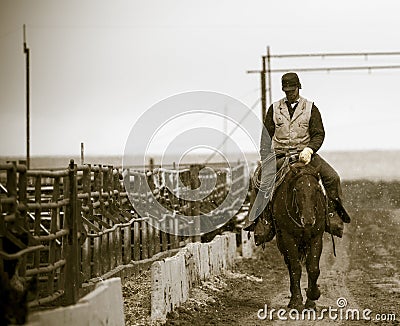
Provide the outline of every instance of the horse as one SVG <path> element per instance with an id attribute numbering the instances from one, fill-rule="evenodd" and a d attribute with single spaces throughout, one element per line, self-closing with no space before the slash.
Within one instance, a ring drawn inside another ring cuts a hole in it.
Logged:
<path id="1" fill-rule="evenodd" d="M 319 263 L 323 245 L 323 234 L 325 230 L 325 220 L 327 212 L 327 202 L 316 171 L 310 166 L 298 162 L 290 165 L 290 169 L 275 192 L 272 204 L 272 212 L 276 229 L 277 245 L 279 250 L 283 256 L 289 272 L 291 298 L 287 307 L 301 311 L 305 309 L 315 309 L 315 302 L 321 295 L 317 282 L 320 272 Z M 306 291 L 307 298 L 304 306 L 300 285 L 302 266 L 304 259 L 308 276 L 308 287 Z"/>

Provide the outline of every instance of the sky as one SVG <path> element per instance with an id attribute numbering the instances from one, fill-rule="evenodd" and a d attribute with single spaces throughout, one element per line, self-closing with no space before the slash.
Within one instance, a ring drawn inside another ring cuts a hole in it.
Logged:
<path id="1" fill-rule="evenodd" d="M 79 155 L 81 141 L 85 144 L 85 155 L 123 155 L 128 136 L 143 113 L 164 99 L 177 94 L 199 90 L 225 94 L 244 103 L 260 117 L 260 76 L 246 71 L 261 69 L 261 57 L 269 46 L 272 54 L 360 52 L 387 52 L 400 51 L 400 21 L 397 16 L 400 6 L 397 0 L 365 1 L 328 1 L 237 1 L 194 0 L 106 1 L 0 0 L 0 155 L 26 155 L 26 141 L 25 56 L 23 52 L 23 24 L 26 24 L 28 46 L 31 52 L 30 77 L 31 89 L 30 111 L 31 141 L 31 155 Z M 385 70 L 332 72 L 299 72 L 302 85 L 301 95 L 314 102 L 321 112 L 327 137 L 321 150 L 329 151 L 368 150 L 400 150 L 399 135 L 400 112 L 397 104 L 400 80 L 400 69 Z M 361 57 L 271 59 L 271 69 L 293 69 L 301 67 L 354 66 L 367 65 L 400 65 L 400 56 Z M 284 96 L 280 86 L 281 73 L 272 73 L 272 100 L 277 100 Z M 229 130 L 232 126 L 212 122 L 205 116 L 205 123 Z M 190 121 L 176 121 L 172 129 L 177 132 Z M 154 151 L 163 151 L 165 140 L 152 146 Z M 260 126 L 254 125 L 254 130 L 261 130 Z"/>

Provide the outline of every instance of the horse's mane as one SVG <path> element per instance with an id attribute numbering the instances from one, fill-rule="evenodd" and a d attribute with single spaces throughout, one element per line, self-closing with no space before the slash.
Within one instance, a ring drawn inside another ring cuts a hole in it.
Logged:
<path id="1" fill-rule="evenodd" d="M 309 175 L 313 176 L 316 180 L 319 180 L 319 176 L 317 172 L 313 167 L 309 165 L 305 165 L 304 163 L 300 162 L 296 162 L 292 164 L 291 165 L 286 177 L 291 181 L 294 177 L 296 179 L 304 175 Z"/>
<path id="2" fill-rule="evenodd" d="M 316 176 L 318 175 L 317 171 L 311 166 L 309 164 L 305 165 L 304 163 L 300 162 L 296 162 L 290 165 L 290 170 L 294 172 L 296 174 L 300 172 L 303 173 L 310 174 Z"/>

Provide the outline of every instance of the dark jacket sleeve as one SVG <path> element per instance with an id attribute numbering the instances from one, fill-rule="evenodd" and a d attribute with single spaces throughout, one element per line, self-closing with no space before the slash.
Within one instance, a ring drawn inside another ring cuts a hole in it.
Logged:
<path id="1" fill-rule="evenodd" d="M 325 137 L 325 133 L 323 124 L 320 112 L 317 107 L 313 104 L 311 112 L 311 116 L 310 118 L 309 125 L 310 141 L 308 147 L 310 147 L 314 152 L 314 153 L 318 151 L 322 145 Z"/>
<path id="2" fill-rule="evenodd" d="M 264 160 L 271 152 L 271 140 L 275 132 L 275 125 L 273 121 L 273 106 L 271 105 L 268 110 L 263 122 L 263 126 L 261 135 L 260 152 L 261 160 Z"/>

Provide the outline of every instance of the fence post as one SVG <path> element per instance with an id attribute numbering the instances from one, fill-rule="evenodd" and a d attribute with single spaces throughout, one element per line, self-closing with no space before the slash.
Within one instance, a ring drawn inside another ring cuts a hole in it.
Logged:
<path id="1" fill-rule="evenodd" d="M 140 221 L 134 221 L 133 224 L 133 258 L 136 262 L 137 261 L 141 259 L 141 253 L 140 255 L 141 250 L 140 245 Z"/>
<path id="2" fill-rule="evenodd" d="M 166 251 L 169 249 L 168 246 L 168 238 L 169 236 L 166 230 L 168 226 L 168 216 L 165 216 L 165 217 L 160 223 L 161 235 L 161 251 Z"/>
<path id="3" fill-rule="evenodd" d="M 12 168 L 7 170 L 7 179 L 6 183 L 7 195 L 8 197 L 12 197 L 16 200 L 11 204 L 7 204 L 7 209 L 9 209 L 15 216 L 17 218 L 17 200 L 16 202 L 17 196 L 17 176 L 16 161 L 8 161 L 12 164 Z M 17 219 L 16 222 L 19 223 L 19 220 Z"/>
<path id="4" fill-rule="evenodd" d="M 35 176 L 34 179 L 34 189 L 35 203 L 39 203 L 40 204 L 42 200 L 41 187 L 41 176 Z M 41 212 L 41 208 L 37 207 L 34 212 L 35 220 L 34 224 L 35 234 L 40 237 Z M 38 259 L 37 264 L 37 269 L 39 267 L 39 263 L 40 257 L 39 252 L 36 252 L 37 258 Z"/>
<path id="5" fill-rule="evenodd" d="M 27 196 L 27 170 L 25 165 L 20 165 L 17 167 L 18 177 L 18 200 L 21 205 L 19 209 L 18 207 L 20 217 L 25 229 L 29 230 L 29 225 L 27 217 L 27 201 L 28 203 Z"/>
<path id="6" fill-rule="evenodd" d="M 134 222 L 132 222 L 131 225 L 125 227 L 124 230 L 124 235 L 123 244 L 124 248 L 123 255 L 123 260 L 124 264 L 129 264 L 132 259 L 133 255 L 132 244 L 132 237 Z M 126 173 L 127 174 L 123 175 L 121 170 L 121 175 L 125 180 L 123 180 L 125 184 L 129 182 L 130 174 L 130 170 L 126 168 Z M 128 194 L 130 189 L 129 183 L 127 187 L 122 187 L 121 184 L 120 185 L 120 191 L 126 191 Z M 122 196 L 120 196 L 120 205 L 121 209 L 124 207 L 123 204 Z M 120 182 L 119 178 L 121 177 L 117 175 L 118 180 L 116 180 L 116 182 L 121 183 Z"/>
<path id="7" fill-rule="evenodd" d="M 91 222 L 93 221 L 93 208 L 91 198 L 91 168 L 90 164 L 86 164 L 87 168 L 83 168 L 82 185 L 82 190 L 83 194 L 87 195 L 87 197 L 83 198 L 83 206 L 87 209 L 83 211 L 83 213 L 87 220 Z M 93 251 L 91 244 L 93 238 L 87 237 L 83 245 L 82 252 L 82 270 L 84 278 L 83 282 L 90 279 L 92 275 L 91 269 L 91 264 L 92 260 L 91 259 Z"/>
<path id="8" fill-rule="evenodd" d="M 101 261 L 102 251 L 102 236 L 98 236 L 93 239 L 93 269 L 92 276 L 98 276 L 102 275 L 102 265 Z M 94 201 L 97 197 L 100 204 L 101 188 L 101 177 L 100 170 L 95 166 L 93 176 L 93 191 L 99 193 L 99 196 L 94 197 Z M 96 226 L 100 229 L 104 228 L 97 218 L 98 217 L 99 208 L 92 205 L 93 209 L 92 214 L 97 217 L 93 222 Z"/>
<path id="9" fill-rule="evenodd" d="M 102 216 L 102 220 L 107 224 L 109 229 L 114 225 L 113 221 L 110 217 L 109 211 L 110 207 L 110 199 L 109 176 L 110 170 L 108 166 L 104 166 L 101 168 L 102 174 L 102 203 L 103 203 L 101 212 Z M 103 274 L 116 267 L 113 265 L 115 254 L 113 246 L 113 241 L 115 234 L 113 231 L 102 235 L 102 258 L 105 260 L 102 260 L 103 264 Z M 105 200 L 104 199 L 103 194 L 106 195 Z"/>
<path id="10" fill-rule="evenodd" d="M 78 223 L 77 219 L 81 217 L 78 216 L 77 201 L 77 177 L 76 164 L 74 164 L 74 160 L 71 159 L 69 166 L 68 173 L 69 185 L 68 189 L 69 195 L 69 204 L 70 208 L 68 214 L 66 214 L 66 221 L 69 232 L 67 239 L 68 239 L 67 250 L 67 257 L 65 285 L 66 304 L 68 305 L 76 303 L 79 298 L 79 290 L 80 286 L 79 281 L 80 277 L 80 249 L 78 241 Z"/>
<path id="11" fill-rule="evenodd" d="M 51 209 L 50 233 L 54 235 L 57 232 L 59 219 L 58 218 L 58 208 L 55 207 Z M 49 264 L 54 266 L 54 262 L 57 260 L 56 257 L 57 244 L 55 239 L 49 241 Z M 53 187 L 52 202 L 56 204 L 59 199 L 60 190 L 60 177 L 55 177 L 53 181 Z M 54 293 L 54 281 L 56 274 L 55 269 L 49 273 L 48 280 L 49 280 L 48 285 L 48 289 L 49 293 Z"/>
<path id="12" fill-rule="evenodd" d="M 200 184 L 199 175 L 200 166 L 196 164 L 197 165 L 191 165 L 190 168 L 190 188 L 193 190 L 199 188 Z M 192 242 L 201 241 L 200 230 L 201 228 L 200 224 L 200 220 L 199 218 L 195 218 L 194 223 L 194 228 L 193 230 L 195 234 L 192 238 Z M 191 215 L 194 216 L 198 216 L 200 213 L 200 203 L 197 199 L 196 201 L 191 201 Z"/>

